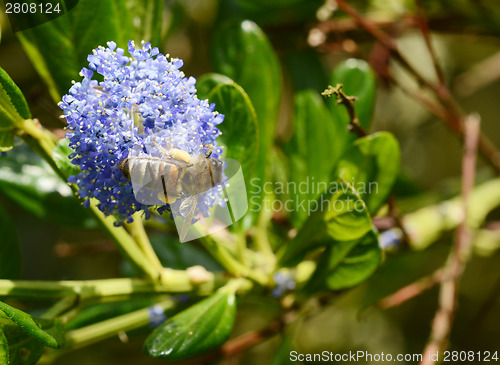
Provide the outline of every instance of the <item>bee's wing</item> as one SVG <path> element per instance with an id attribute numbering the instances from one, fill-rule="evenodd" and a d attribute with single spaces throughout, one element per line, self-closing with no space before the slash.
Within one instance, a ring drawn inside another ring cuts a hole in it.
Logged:
<path id="1" fill-rule="evenodd" d="M 182 217 L 184 218 L 180 234 L 180 241 L 183 242 L 191 225 L 194 215 L 196 209 L 197 197 L 196 195 L 191 195 L 182 201 L 179 208 L 179 211 Z"/>

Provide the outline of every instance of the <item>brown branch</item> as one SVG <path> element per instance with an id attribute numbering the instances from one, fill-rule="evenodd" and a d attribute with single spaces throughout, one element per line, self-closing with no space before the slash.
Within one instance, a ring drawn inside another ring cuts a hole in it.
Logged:
<path id="1" fill-rule="evenodd" d="M 379 301 L 377 306 L 382 309 L 386 309 L 398 306 L 432 288 L 442 282 L 444 278 L 444 270 L 440 268 L 430 275 L 422 278 L 398 290 L 394 293 L 384 298 Z"/>
<path id="2" fill-rule="evenodd" d="M 235 338 L 226 342 L 220 349 L 219 356 L 226 357 L 232 356 L 245 351 L 249 348 L 278 333 L 282 329 L 284 325 L 284 321 L 276 321 L 271 323 L 262 330 L 250 332 Z"/>
<path id="3" fill-rule="evenodd" d="M 436 362 L 427 355 L 433 353 L 442 351 L 447 347 L 456 310 L 458 295 L 458 289 L 459 279 L 464 268 L 467 259 L 470 253 L 472 241 L 471 234 L 467 225 L 467 213 L 468 209 L 470 192 L 474 186 L 477 149 L 480 131 L 480 121 L 478 115 L 471 115 L 466 120 L 464 125 L 465 145 L 462 168 L 462 189 L 463 211 L 463 219 L 458 229 L 454 245 L 451 250 L 446 264 L 443 269 L 444 273 L 444 278 L 441 285 L 439 300 L 439 307 L 433 320 L 431 332 L 429 340 L 423 352 L 423 359 L 420 364 L 423 365 L 431 365 Z"/>
<path id="4" fill-rule="evenodd" d="M 349 125 L 349 130 L 353 131 L 359 137 L 364 137 L 368 135 L 364 128 L 360 123 L 359 119 L 355 110 L 354 104 L 358 99 L 354 96 L 349 96 L 342 90 L 343 84 L 337 84 L 336 87 L 329 85 L 327 89 L 320 94 L 326 97 L 330 97 L 335 96 L 337 100 L 337 104 L 344 105 L 349 115 L 350 122 Z"/>
<path id="5" fill-rule="evenodd" d="M 422 0 L 415 0 L 416 5 L 418 10 L 418 20 L 417 24 L 422 34 L 425 41 L 427 47 L 431 56 L 435 71 L 439 81 L 439 92 L 448 92 L 445 80 L 443 71 L 434 48 L 432 44 L 429 27 L 426 18 L 424 9 L 422 4 Z"/>

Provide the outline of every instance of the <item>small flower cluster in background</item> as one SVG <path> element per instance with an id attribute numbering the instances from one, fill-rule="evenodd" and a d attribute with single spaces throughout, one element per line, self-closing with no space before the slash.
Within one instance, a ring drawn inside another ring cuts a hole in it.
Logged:
<path id="1" fill-rule="evenodd" d="M 115 215 L 119 222 L 132 221 L 132 214 L 142 210 L 148 219 L 150 214 L 148 207 L 136 201 L 131 182 L 126 179 L 118 167 L 119 162 L 130 155 L 145 155 L 153 157 L 164 157 L 164 148 L 174 147 L 194 155 L 206 152 L 206 145 L 213 146 L 212 157 L 218 158 L 222 151 L 216 140 L 221 133 L 217 127 L 225 117 L 213 110 L 215 106 L 197 98 L 194 77 L 187 78 L 180 69 L 184 63 L 179 59 L 171 59 L 159 53 L 158 47 L 152 48 L 150 43 L 143 43 L 139 50 L 131 40 L 128 45 L 129 57 L 124 55 L 124 50 L 116 47 L 115 42 L 107 42 L 108 48 L 98 47 L 88 57 L 89 67 L 81 70 L 82 82 L 75 82 L 59 104 L 68 123 L 66 135 L 74 152 L 69 158 L 82 170 L 79 174 L 71 177 L 67 180 L 78 185 L 80 198 L 85 199 L 84 206 L 89 207 L 89 198 L 96 198 L 99 202 L 98 207 L 105 215 Z M 205 214 L 217 198 L 205 193 L 199 195 L 197 210 Z M 157 209 L 161 213 L 169 206 L 161 206 Z M 97 76 L 101 81 L 93 79 L 94 71 L 101 76 Z"/>

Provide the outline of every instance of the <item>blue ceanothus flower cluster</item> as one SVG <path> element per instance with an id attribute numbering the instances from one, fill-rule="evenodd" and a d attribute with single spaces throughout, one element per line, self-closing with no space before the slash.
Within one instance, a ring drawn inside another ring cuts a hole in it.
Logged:
<path id="1" fill-rule="evenodd" d="M 214 111 L 215 105 L 197 98 L 194 77 L 187 78 L 180 69 L 184 61 L 160 54 L 158 48 L 152 48 L 150 43 L 143 43 L 140 49 L 131 40 L 128 45 L 129 56 L 124 55 L 124 50 L 116 47 L 116 42 L 107 42 L 107 48 L 100 46 L 88 56 L 89 68 L 83 68 L 80 74 L 84 79 L 80 82 L 75 82 L 59 104 L 67 121 L 67 137 L 74 152 L 69 157 L 82 171 L 77 175 L 67 180 L 78 185 L 80 197 L 84 199 L 84 206 L 89 207 L 89 198 L 95 198 L 99 201 L 98 208 L 106 215 L 115 215 L 120 223 L 126 220 L 131 223 L 133 213 L 143 211 L 148 219 L 150 215 L 148 207 L 136 201 L 131 184 L 123 175 L 118 166 L 119 162 L 129 156 L 141 156 L 162 157 L 166 148 L 175 148 L 188 152 L 191 156 L 206 153 L 207 145 L 213 145 L 212 157 L 218 158 L 222 152 L 216 140 L 221 133 L 217 127 L 225 117 Z M 206 215 L 209 207 L 221 198 L 209 193 L 199 194 L 197 209 Z M 157 210 L 161 213 L 169 206 L 159 206 Z M 101 75 L 94 79 L 94 71 Z"/>

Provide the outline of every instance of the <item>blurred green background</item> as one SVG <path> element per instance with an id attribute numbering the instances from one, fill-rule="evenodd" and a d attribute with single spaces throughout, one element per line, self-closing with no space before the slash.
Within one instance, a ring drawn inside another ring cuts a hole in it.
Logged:
<path id="1" fill-rule="evenodd" d="M 164 38 L 160 47 L 161 51 L 184 60 L 184 73 L 196 77 L 213 70 L 209 55 L 214 29 L 227 19 L 251 19 L 263 28 L 281 59 L 285 86 L 275 140 L 278 145 L 289 138 L 292 130 L 293 92 L 307 87 L 320 91 L 328 86 L 330 71 L 342 60 L 354 57 L 377 61 L 381 57 L 373 40 L 342 13 L 334 10 L 334 1 L 286 0 L 270 2 L 262 0 L 167 0 L 164 18 Z M 446 258 L 453 236 L 452 232 L 424 251 L 404 250 L 388 254 L 376 274 L 362 285 L 338 297 L 325 310 L 314 313 L 302 324 L 293 340 L 298 350 L 307 353 L 329 350 L 338 353 L 354 350 L 366 350 L 372 353 L 420 353 L 428 337 L 430 324 L 437 306 L 438 289 L 434 288 L 396 308 L 383 311 L 372 306 L 380 299 L 440 267 Z M 481 129 L 500 147 L 500 1 L 459 0 L 423 1 L 427 12 L 436 51 L 444 69 L 446 80 L 455 97 L 466 112 L 478 112 L 481 116 Z M 399 139 L 402 155 L 402 174 L 396 189 L 400 210 L 405 213 L 460 193 L 462 144 L 447 128 L 416 101 L 379 77 L 373 130 L 389 130 Z M 24 257 L 23 279 L 88 279 L 114 277 L 121 275 L 120 255 L 105 235 L 96 230 L 83 230 L 70 225 L 61 226 L 50 220 L 34 216 L 11 201 L 0 190 L 0 203 L 5 206 L 17 229 Z M 477 250 L 464 275 L 459 291 L 459 305 L 451 339 L 451 350 L 500 350 L 500 255 L 498 246 L 485 250 Z M 47 127 L 59 129 L 64 126 L 58 117 L 60 113 L 12 31 L 3 11 L 0 15 L 1 30 L 0 63 L 22 90 L 34 115 Z M 385 29 L 397 39 L 402 52 L 415 68 L 431 80 L 435 80 L 432 63 L 420 31 L 404 20 L 414 14 L 413 1 L 399 0 L 350 1 L 361 12 L 380 22 L 389 24 Z M 126 346 L 116 338 L 60 356 L 53 364 L 159 364 L 142 353 L 141 348 L 147 330 L 129 334 Z M 235 334 L 264 325 L 277 308 L 274 300 L 264 301 L 250 297 L 241 301 Z M 227 364 L 237 363 L 250 364 L 267 363 L 281 341 L 276 337 L 253 348 L 239 358 L 224 360 Z M 316 47 L 310 31 L 318 22 L 330 17 L 335 17 L 344 28 L 328 38 L 328 47 Z M 495 175 L 480 158 L 478 180 L 485 180 Z M 397 66 L 390 64 L 393 75 L 412 86 L 412 81 Z M 500 218 L 500 210 L 489 215 L 489 222 Z"/>

